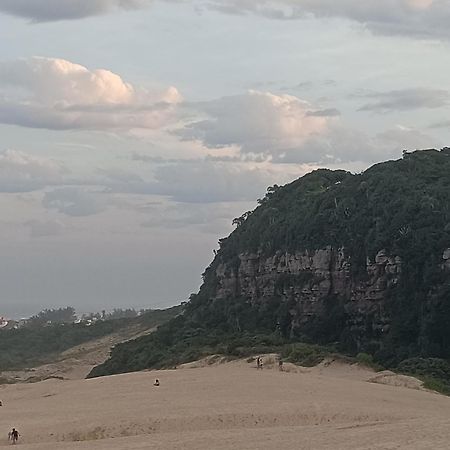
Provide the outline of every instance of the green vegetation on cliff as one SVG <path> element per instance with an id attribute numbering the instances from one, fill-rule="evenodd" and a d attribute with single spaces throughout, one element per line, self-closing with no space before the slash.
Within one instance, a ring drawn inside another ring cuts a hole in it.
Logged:
<path id="1" fill-rule="evenodd" d="M 450 359 L 450 269 L 444 265 L 443 254 L 450 246 L 450 149 L 406 152 L 401 160 L 377 164 L 359 175 L 343 171 L 317 170 L 283 187 L 270 187 L 256 209 L 235 220 L 236 230 L 228 237 L 219 241 L 221 247 L 214 260 L 204 273 L 204 282 L 198 294 L 192 296 L 182 315 L 160 327 L 156 333 L 118 346 L 113 351 L 110 359 L 92 371 L 93 376 L 151 368 L 169 367 L 213 353 L 236 355 L 276 348 L 295 342 L 306 342 L 327 345 L 332 344 L 339 350 L 348 354 L 366 353 L 373 356 L 375 362 L 395 368 L 403 361 L 416 357 Z M 237 288 L 225 297 L 218 295 L 221 281 L 217 273 L 219 267 L 226 267 L 232 279 L 238 274 L 242 263 L 240 255 L 250 253 L 269 258 L 275 254 L 314 251 L 326 248 L 343 249 L 349 262 L 349 293 L 368 279 L 367 260 L 373 260 L 380 250 L 401 259 L 401 274 L 395 283 L 388 284 L 378 305 L 372 301 L 370 315 L 358 316 L 349 296 L 331 291 L 320 300 L 322 305 L 319 314 L 303 315 L 297 311 L 303 297 L 289 295 L 289 288 L 307 286 L 315 275 L 307 271 L 296 274 L 284 273 L 276 276 L 274 295 L 250 298 Z M 382 319 L 387 326 L 377 326 Z M 303 325 L 293 327 L 300 320 Z"/>

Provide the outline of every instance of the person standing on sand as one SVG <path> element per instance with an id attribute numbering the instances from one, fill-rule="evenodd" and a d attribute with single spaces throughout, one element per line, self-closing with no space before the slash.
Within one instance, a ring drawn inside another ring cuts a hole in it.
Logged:
<path id="1" fill-rule="evenodd" d="M 263 367 L 263 362 L 261 357 L 259 355 L 257 358 L 257 369 L 261 369 L 262 371 Z"/>
<path id="2" fill-rule="evenodd" d="M 278 363 L 279 371 L 283 371 L 283 361 L 280 355 Z"/>
<path id="3" fill-rule="evenodd" d="M 16 429 L 14 427 L 11 432 L 11 438 L 12 444 L 16 444 L 20 435 Z"/>

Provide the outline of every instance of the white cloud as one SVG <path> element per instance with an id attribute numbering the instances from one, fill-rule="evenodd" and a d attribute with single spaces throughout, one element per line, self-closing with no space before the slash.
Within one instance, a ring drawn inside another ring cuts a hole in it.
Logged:
<path id="1" fill-rule="evenodd" d="M 35 57 L 30 59 L 0 63 L 0 81 L 3 85 L 0 89 L 0 122 L 30 127 L 56 129 L 116 129 L 147 128 L 152 129 L 164 126 L 174 113 L 174 105 L 182 99 L 176 88 L 172 87 L 151 91 L 132 86 L 115 73 L 101 69 L 91 71 L 85 67 L 62 59 Z"/>
<path id="2" fill-rule="evenodd" d="M 9 149 L 0 154 L 0 192 L 29 192 L 35 190 L 41 189 L 47 186 L 60 183 L 64 175 L 68 172 L 64 167 L 55 161 L 49 159 L 41 158 L 19 151 Z"/>
<path id="3" fill-rule="evenodd" d="M 106 13 L 120 9 L 136 9 L 151 2 L 148 0 L 30 0 L 1 0 L 0 5 L 0 11 L 10 14 L 30 19 L 34 21 L 51 21 L 77 19 Z"/>
<path id="4" fill-rule="evenodd" d="M 265 154 L 269 155 L 301 146 L 311 136 L 324 133 L 329 125 L 332 118 L 313 114 L 314 108 L 308 103 L 294 96 L 288 95 L 277 95 L 266 92 L 250 91 L 245 94 L 226 97 L 194 105 L 198 110 L 208 117 L 203 120 L 193 122 L 177 132 L 183 139 L 200 140 L 206 147 L 215 148 L 238 146 L 243 153 Z"/>

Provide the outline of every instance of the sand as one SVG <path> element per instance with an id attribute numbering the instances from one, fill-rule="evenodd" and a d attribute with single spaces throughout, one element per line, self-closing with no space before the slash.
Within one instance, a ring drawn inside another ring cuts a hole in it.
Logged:
<path id="1" fill-rule="evenodd" d="M 37 383 L 1 386 L 0 397 L 4 405 L 0 410 L 0 447 L 8 445 L 6 434 L 11 427 L 16 426 L 21 434 L 20 448 L 33 450 L 62 449 L 95 449 L 99 450 L 154 449 L 212 450 L 217 449 L 260 450 L 287 449 L 432 449 L 450 449 L 450 398 L 420 389 L 420 383 L 406 381 L 398 387 L 373 382 L 377 375 L 361 367 L 329 361 L 311 369 L 285 365 L 286 372 L 280 372 L 267 356 L 264 369 L 257 370 L 253 362 L 240 361 L 227 363 L 214 359 L 168 371 L 134 373 L 88 380 L 48 380 Z M 398 384 L 392 375 L 386 374 L 377 381 Z M 159 378 L 161 386 L 153 387 L 154 378 Z"/>

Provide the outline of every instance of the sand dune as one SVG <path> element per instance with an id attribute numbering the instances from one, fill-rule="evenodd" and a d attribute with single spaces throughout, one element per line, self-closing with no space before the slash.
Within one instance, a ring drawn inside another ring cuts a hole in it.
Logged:
<path id="1" fill-rule="evenodd" d="M 251 362 L 204 361 L 171 371 L 135 373 L 89 380 L 48 380 L 40 383 L 3 386 L 0 391 L 4 405 L 0 410 L 0 447 L 9 443 L 2 438 L 13 425 L 22 433 L 21 449 L 184 449 L 188 450 L 241 449 L 434 449 L 448 449 L 450 440 L 450 398 L 418 389 L 378 384 L 368 381 L 375 374 L 361 367 L 329 361 L 312 369 L 302 368 L 278 372 L 269 355 L 265 360 L 265 370 L 257 371 Z M 155 377 L 161 380 L 161 387 L 153 387 Z"/>

